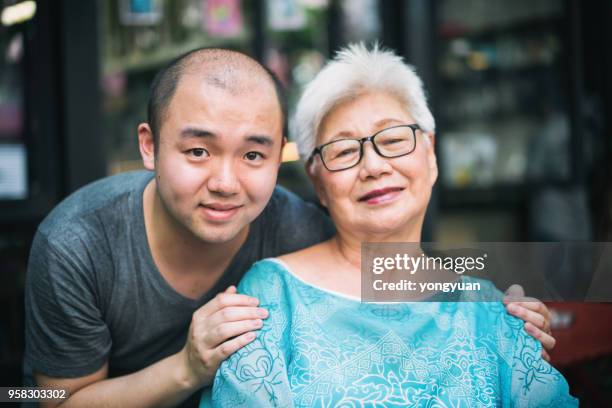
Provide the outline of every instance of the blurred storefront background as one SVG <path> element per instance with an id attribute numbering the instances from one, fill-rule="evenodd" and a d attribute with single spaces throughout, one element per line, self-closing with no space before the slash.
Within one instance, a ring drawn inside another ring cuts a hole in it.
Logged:
<path id="1" fill-rule="evenodd" d="M 611 1 L 543 0 L 150 0 L 46 1 L 0 0 L 0 294 L 0 385 L 19 385 L 22 343 L 23 287 L 29 245 L 37 225 L 53 206 L 75 189 L 105 175 L 142 168 L 138 152 L 136 126 L 145 119 L 149 85 L 158 69 L 175 57 L 194 48 L 205 46 L 229 47 L 250 54 L 271 68 L 287 87 L 291 111 L 303 87 L 338 48 L 352 41 L 377 41 L 401 54 L 423 77 L 437 124 L 436 145 L 440 175 L 428 215 L 424 240 L 446 242 L 501 241 L 612 241 L 612 40 L 612 5 Z M 580 360 L 559 358 L 592 407 L 612 396 L 612 349 Z M 308 200 L 316 200 L 295 153 L 289 145 L 278 181 Z M 599 383 L 579 378 L 587 368 L 600 374 Z M 588 334 L 612 342 L 602 331 Z"/>

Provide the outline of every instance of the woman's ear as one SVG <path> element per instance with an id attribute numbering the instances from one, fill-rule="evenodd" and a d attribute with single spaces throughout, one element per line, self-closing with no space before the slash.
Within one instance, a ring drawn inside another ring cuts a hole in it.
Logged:
<path id="1" fill-rule="evenodd" d="M 312 158 L 305 163 L 305 171 L 314 187 L 317 196 L 321 204 L 325 207 L 327 207 L 327 203 L 323 189 L 320 181 L 316 171 L 316 168 L 319 164 L 315 162 L 316 158 Z"/>
<path id="2" fill-rule="evenodd" d="M 427 151 L 427 160 L 429 169 L 430 177 L 430 181 L 432 185 L 436 182 L 438 175 L 438 171 L 437 160 L 435 150 L 435 132 L 427 132 L 424 136 L 426 139 L 428 148 Z"/>
<path id="3" fill-rule="evenodd" d="M 155 167 L 155 143 L 153 133 L 148 123 L 141 123 L 138 127 L 138 134 L 139 148 L 140 152 L 143 162 L 144 167 L 148 170 L 154 171 Z"/>

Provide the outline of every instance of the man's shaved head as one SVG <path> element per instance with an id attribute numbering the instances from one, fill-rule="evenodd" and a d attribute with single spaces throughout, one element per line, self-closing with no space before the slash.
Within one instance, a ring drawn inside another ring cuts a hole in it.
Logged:
<path id="1" fill-rule="evenodd" d="M 245 93 L 258 89 L 268 88 L 275 91 L 278 100 L 282 115 L 284 135 L 286 128 L 286 106 L 283 87 L 272 72 L 251 57 L 236 51 L 214 48 L 200 48 L 187 53 L 175 59 L 157 73 L 151 86 L 148 107 L 148 122 L 151 129 L 156 146 L 158 146 L 162 121 L 164 120 L 169 105 L 181 79 L 187 75 L 200 76 L 206 84 L 222 89 L 234 95 Z"/>

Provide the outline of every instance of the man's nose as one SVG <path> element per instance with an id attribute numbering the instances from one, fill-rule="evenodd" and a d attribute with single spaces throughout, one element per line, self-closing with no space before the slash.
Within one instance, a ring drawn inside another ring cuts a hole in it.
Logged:
<path id="1" fill-rule="evenodd" d="M 376 152 L 373 143 L 370 141 L 366 141 L 363 145 L 363 154 L 361 166 L 359 174 L 362 179 L 370 177 L 378 178 L 383 174 L 391 172 L 391 167 L 388 161 L 388 159 L 381 156 Z"/>
<path id="2" fill-rule="evenodd" d="M 233 159 L 221 159 L 214 167 L 208 181 L 208 189 L 212 192 L 224 196 L 228 196 L 236 194 L 239 192 L 240 186 L 234 167 Z"/>

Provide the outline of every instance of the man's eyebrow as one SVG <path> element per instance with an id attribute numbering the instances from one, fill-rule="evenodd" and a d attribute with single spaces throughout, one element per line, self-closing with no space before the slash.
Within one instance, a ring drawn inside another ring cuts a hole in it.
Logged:
<path id="1" fill-rule="evenodd" d="M 258 144 L 266 146 L 272 146 L 274 143 L 272 138 L 268 136 L 264 135 L 252 135 L 245 138 L 246 142 L 252 142 Z"/>
<path id="2" fill-rule="evenodd" d="M 214 133 L 204 129 L 191 127 L 187 127 L 181 131 L 181 136 L 186 137 L 207 138 L 213 138 L 215 137 Z"/>

